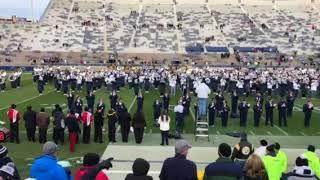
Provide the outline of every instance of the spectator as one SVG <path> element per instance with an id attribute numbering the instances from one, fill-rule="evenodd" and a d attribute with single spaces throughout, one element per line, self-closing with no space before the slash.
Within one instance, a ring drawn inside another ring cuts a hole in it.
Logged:
<path id="1" fill-rule="evenodd" d="M 141 111 L 137 111 L 134 115 L 132 125 L 134 129 L 134 132 L 135 140 L 137 144 L 141 144 L 143 138 L 144 128 L 146 127 L 146 123 L 144 113 Z"/>
<path id="2" fill-rule="evenodd" d="M 36 119 L 37 125 L 39 129 L 39 141 L 42 145 L 43 144 L 47 141 L 47 130 L 50 122 L 48 113 L 46 113 L 44 108 L 41 108 L 40 112 L 38 114 L 37 112 Z"/>
<path id="3" fill-rule="evenodd" d="M 16 110 L 16 105 L 14 104 L 12 104 L 11 107 L 7 113 L 8 118 L 10 123 L 10 134 L 11 134 L 10 138 L 10 142 L 14 143 L 14 139 L 18 145 L 20 143 L 19 132 L 19 128 L 20 114 L 18 110 Z"/>
<path id="4" fill-rule="evenodd" d="M 162 112 L 162 114 L 159 118 L 158 123 L 160 125 L 161 137 L 162 141 L 161 139 L 161 143 L 160 145 L 164 146 L 164 142 L 165 142 L 167 146 L 168 144 L 168 138 L 170 127 L 170 118 L 167 114 L 166 112 Z"/>
<path id="5" fill-rule="evenodd" d="M 271 145 L 269 145 L 266 149 L 267 154 L 262 158 L 264 164 L 268 174 L 269 180 L 278 180 L 281 178 L 282 172 L 282 166 L 280 162 L 276 156 L 275 147 L 275 145 L 273 144 Z"/>
<path id="6" fill-rule="evenodd" d="M 8 155 L 8 151 L 6 147 L 2 145 L 0 145 L 0 168 L 4 167 L 5 166 L 9 166 L 14 169 L 13 177 L 16 179 L 20 179 L 19 173 L 18 172 L 16 168 L 14 163 L 11 158 L 6 155 Z"/>
<path id="7" fill-rule="evenodd" d="M 241 178 L 242 176 L 242 170 L 240 165 L 233 162 L 231 158 L 230 159 L 231 153 L 231 148 L 228 144 L 224 143 L 223 143 L 219 145 L 218 150 L 218 154 L 219 158 L 214 162 L 208 165 L 205 169 L 204 177 L 203 180 L 236 180 Z"/>
<path id="8" fill-rule="evenodd" d="M 191 145 L 185 140 L 178 140 L 175 145 L 175 156 L 171 158 L 166 159 L 163 164 L 159 177 L 160 177 L 160 180 L 197 180 L 197 168 L 195 163 L 191 161 L 186 159 L 187 155 L 188 155 L 188 151 L 191 147 Z"/>
<path id="9" fill-rule="evenodd" d="M 126 180 L 150 180 L 154 179 L 152 177 L 147 175 L 148 172 L 150 168 L 150 166 L 149 162 L 143 159 L 139 158 L 137 158 L 134 162 L 132 168 L 133 173 L 128 174 L 125 179 Z"/>
<path id="10" fill-rule="evenodd" d="M 15 174 L 15 168 L 13 168 L 13 167 L 9 165 L 4 165 L 6 166 L 2 166 L 0 169 L 0 180 L 15 180 L 19 179 L 14 176 Z"/>
<path id="11" fill-rule="evenodd" d="M 308 163 L 311 168 L 319 179 L 320 177 L 320 162 L 319 158 L 315 152 L 315 146 L 311 145 L 309 145 L 307 149 L 307 153 L 306 151 L 303 155 L 308 161 Z"/>
<path id="12" fill-rule="evenodd" d="M 33 107 L 29 106 L 27 107 L 27 111 L 24 113 L 23 118 L 25 121 L 25 129 L 26 127 L 28 141 L 32 141 L 35 142 L 35 138 L 36 124 L 36 112 L 32 110 L 32 108 Z"/>
<path id="13" fill-rule="evenodd" d="M 50 142 L 46 142 L 43 146 L 43 154 L 34 161 L 31 167 L 30 176 L 32 178 L 40 180 L 44 179 L 49 180 L 57 180 L 55 179 L 64 180 L 68 180 L 67 174 L 62 166 L 58 164 L 57 157 L 56 158 L 58 148 L 56 144 L 54 142 L 48 141 Z"/>
<path id="14" fill-rule="evenodd" d="M 310 166 L 308 166 L 308 160 L 303 157 L 298 157 L 296 160 L 296 166 L 293 168 L 292 172 L 286 173 L 288 174 L 283 174 L 283 177 L 282 175 L 281 180 L 316 180 L 318 179 L 315 175 Z"/>
<path id="15" fill-rule="evenodd" d="M 278 158 L 281 164 L 282 168 L 282 173 L 285 173 L 287 170 L 288 159 L 286 154 L 281 150 L 280 149 L 280 145 L 279 143 L 275 143 L 275 146 L 276 158 Z"/>
<path id="16" fill-rule="evenodd" d="M 260 140 L 260 147 L 259 147 L 255 149 L 254 154 L 258 155 L 260 158 L 261 158 L 266 155 L 266 148 L 268 144 L 268 143 L 267 141 L 263 139 L 264 140 Z"/>
<path id="17" fill-rule="evenodd" d="M 74 180 L 82 180 L 83 177 L 93 168 L 94 168 L 95 165 L 99 164 L 100 158 L 100 157 L 98 154 L 94 153 L 89 153 L 85 154 L 83 159 L 83 163 L 82 167 L 78 169 L 75 173 Z M 109 180 L 109 179 L 106 173 L 106 170 L 103 170 L 99 172 L 98 173 L 95 177 L 96 180 Z"/>
<path id="18" fill-rule="evenodd" d="M 233 151 L 231 158 L 233 160 L 237 163 L 238 163 L 243 167 L 245 162 L 248 158 L 253 152 L 254 150 L 253 146 L 247 139 L 247 135 L 244 133 L 241 134 L 240 142 L 235 145 Z"/>
<path id="19" fill-rule="evenodd" d="M 252 154 L 247 160 L 244 166 L 244 180 L 268 180 L 268 175 L 264 165 L 260 157 L 256 154 Z"/>
<path id="20" fill-rule="evenodd" d="M 60 143 L 58 142 L 60 141 L 63 146 L 64 142 L 64 137 L 65 121 L 64 123 L 65 116 L 63 112 L 61 107 L 57 104 L 56 103 L 55 108 L 52 112 L 53 120 L 53 127 L 54 125 L 53 132 L 53 139 L 56 144 Z"/>

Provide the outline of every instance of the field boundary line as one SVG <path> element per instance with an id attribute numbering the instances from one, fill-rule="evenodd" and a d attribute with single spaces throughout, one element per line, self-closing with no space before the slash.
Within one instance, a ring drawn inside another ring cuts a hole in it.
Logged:
<path id="1" fill-rule="evenodd" d="M 289 135 L 287 132 L 278 126 L 276 125 L 274 125 L 274 127 L 287 136 Z"/>

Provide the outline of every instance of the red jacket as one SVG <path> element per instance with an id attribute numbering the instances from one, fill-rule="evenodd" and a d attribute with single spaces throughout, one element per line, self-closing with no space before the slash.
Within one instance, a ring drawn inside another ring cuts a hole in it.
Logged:
<path id="1" fill-rule="evenodd" d="M 93 167 L 91 166 L 83 166 L 75 172 L 74 180 L 81 180 L 84 175 Z M 106 173 L 106 170 L 101 170 L 96 176 L 95 180 L 109 180 L 109 179 Z"/>
<path id="2" fill-rule="evenodd" d="M 83 112 L 81 116 L 82 120 L 82 123 L 87 126 L 88 126 L 88 123 L 90 125 L 93 121 L 93 116 L 90 112 L 86 111 L 84 112 Z"/>
<path id="3" fill-rule="evenodd" d="M 8 118 L 10 122 L 10 123 L 19 122 L 20 118 L 20 114 L 19 111 L 18 111 L 15 109 L 10 108 L 8 112 L 7 113 Z"/>

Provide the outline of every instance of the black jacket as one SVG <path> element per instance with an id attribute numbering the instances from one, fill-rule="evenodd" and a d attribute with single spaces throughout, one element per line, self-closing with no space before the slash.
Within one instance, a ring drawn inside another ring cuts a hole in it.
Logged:
<path id="1" fill-rule="evenodd" d="M 149 171 L 150 165 L 146 160 L 138 158 L 139 159 L 136 159 L 132 167 L 133 173 L 128 174 L 125 179 L 126 180 L 153 180 L 153 178 L 152 177 L 147 175 L 148 171 Z"/>
<path id="2" fill-rule="evenodd" d="M 80 133 L 81 131 L 79 125 L 75 116 L 74 115 L 70 115 L 68 116 L 67 116 L 65 120 L 65 124 L 68 128 L 69 133 Z"/>
<path id="3" fill-rule="evenodd" d="M 23 116 L 23 118 L 25 121 L 25 127 L 28 128 L 32 129 L 33 127 L 35 130 L 36 126 L 36 112 L 32 110 L 30 112 L 29 110 L 25 112 Z"/>

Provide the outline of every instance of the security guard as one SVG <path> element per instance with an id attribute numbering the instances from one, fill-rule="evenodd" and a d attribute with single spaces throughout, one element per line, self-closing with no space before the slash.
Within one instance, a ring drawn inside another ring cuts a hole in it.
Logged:
<path id="1" fill-rule="evenodd" d="M 257 101 L 255 105 L 253 106 L 254 116 L 254 125 L 255 127 L 259 127 L 261 116 L 263 110 L 261 105 L 260 102 Z"/>
<path id="2" fill-rule="evenodd" d="M 272 128 L 273 126 L 273 110 L 275 106 L 273 103 L 273 101 L 271 97 L 268 98 L 270 99 L 266 102 L 265 107 L 266 112 L 265 125 L 267 126 L 269 123 L 269 121 Z"/>
<path id="3" fill-rule="evenodd" d="M 247 103 L 245 99 L 244 98 L 240 104 L 239 103 L 238 109 L 240 113 L 240 127 L 245 127 L 247 122 L 247 116 L 249 107 L 250 109 L 250 104 Z"/>
<path id="4" fill-rule="evenodd" d="M 281 127 L 283 124 L 286 128 L 287 126 L 287 105 L 285 99 L 282 99 L 278 104 L 279 120 L 279 126 Z"/>
<path id="5" fill-rule="evenodd" d="M 273 144 L 271 145 L 269 145 L 266 149 L 266 153 L 267 153 L 262 159 L 264 165 L 266 169 L 268 175 L 268 179 L 271 180 L 278 180 L 281 178 L 282 172 L 282 167 L 281 163 L 277 157 L 276 158 L 275 145 Z"/>
<path id="6" fill-rule="evenodd" d="M 244 166 L 244 164 L 248 158 L 254 151 L 253 145 L 249 142 L 248 142 L 246 133 L 242 133 L 240 138 L 240 142 L 235 145 L 233 151 L 231 158 L 233 160 L 237 163 L 242 167 Z"/>
<path id="7" fill-rule="evenodd" d="M 310 167 L 314 172 L 317 177 L 320 178 L 320 162 L 319 158 L 315 152 L 315 146 L 311 145 L 309 145 L 307 149 L 307 152 L 303 153 L 303 155 L 308 161 L 308 163 Z"/>

